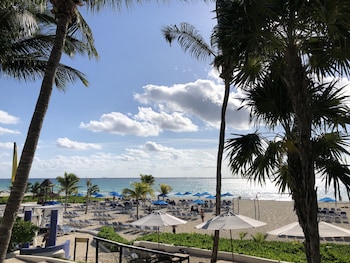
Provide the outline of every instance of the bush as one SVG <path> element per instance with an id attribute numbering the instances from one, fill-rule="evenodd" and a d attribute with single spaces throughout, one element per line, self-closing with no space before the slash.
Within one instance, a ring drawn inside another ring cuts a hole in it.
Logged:
<path id="1" fill-rule="evenodd" d="M 17 219 L 14 224 L 12 231 L 9 248 L 8 250 L 11 251 L 22 248 L 24 244 L 32 242 L 33 238 L 35 237 L 36 233 L 39 229 L 39 227 L 38 227 L 31 222 L 29 221 L 24 221 L 20 219 Z"/>

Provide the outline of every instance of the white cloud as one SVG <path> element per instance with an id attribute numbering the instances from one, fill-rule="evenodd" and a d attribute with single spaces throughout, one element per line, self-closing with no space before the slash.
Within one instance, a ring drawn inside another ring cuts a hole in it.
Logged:
<path id="1" fill-rule="evenodd" d="M 210 147 L 198 149 L 190 148 L 176 148 L 153 141 L 148 141 L 143 144 L 131 146 L 119 154 L 107 153 L 102 153 L 87 155 L 57 155 L 46 159 L 46 155 L 38 153 L 35 157 L 31 171 L 31 177 L 36 178 L 54 178 L 64 173 L 65 171 L 74 173 L 81 178 L 106 177 L 137 177 L 140 173 L 151 174 L 156 177 L 177 177 L 175 176 L 190 177 L 202 176 L 204 177 L 215 176 L 216 168 L 216 155 L 217 147 L 212 145 Z M 0 172 L 4 172 L 11 167 L 10 155 L 5 166 L 0 167 Z M 226 174 L 225 167 L 222 174 Z"/>
<path id="2" fill-rule="evenodd" d="M 67 138 L 58 138 L 56 142 L 59 147 L 71 149 L 80 150 L 85 150 L 94 149 L 98 150 L 102 148 L 101 145 L 97 144 L 89 143 L 85 143 L 73 141 Z"/>
<path id="3" fill-rule="evenodd" d="M 153 107 L 166 112 L 176 112 L 184 114 L 193 118 L 197 118 L 203 121 L 206 126 L 218 128 L 220 124 L 221 109 L 224 95 L 224 86 L 213 81 L 209 80 L 202 80 L 200 79 L 194 82 L 183 84 L 177 84 L 170 87 L 153 85 L 147 85 L 143 87 L 144 92 L 134 94 L 135 100 L 146 105 L 153 105 Z M 227 110 L 227 124 L 236 129 L 242 130 L 249 129 L 249 112 L 245 109 L 238 111 L 237 110 L 240 105 L 240 101 L 237 99 L 243 97 L 240 93 L 231 92 Z"/>
<path id="4" fill-rule="evenodd" d="M 0 123 L 5 124 L 17 124 L 19 122 L 19 118 L 16 117 L 8 114 L 7 112 L 0 110 Z"/>
<path id="5" fill-rule="evenodd" d="M 0 142 L 0 148 L 7 149 L 13 149 L 14 145 L 14 143 L 12 142 L 2 142 L 4 143 Z"/>
<path id="6" fill-rule="evenodd" d="M 157 136 L 160 131 L 160 127 L 152 123 L 146 122 L 141 122 L 134 120 L 123 114 L 118 112 L 113 112 L 102 115 L 99 121 L 91 121 L 88 123 L 81 123 L 79 127 L 95 132 L 106 132 L 114 134 L 123 135 L 129 134 L 134 135 L 146 137 L 149 136 Z"/>
<path id="7" fill-rule="evenodd" d="M 0 135 L 11 134 L 20 134 L 20 132 L 16 130 L 13 130 L 0 127 Z"/>
<path id="8" fill-rule="evenodd" d="M 190 119 L 186 117 L 182 113 L 176 112 L 169 114 L 165 112 L 156 112 L 149 108 L 139 108 L 139 112 L 135 115 L 135 119 L 144 122 L 155 123 L 162 131 L 167 130 L 177 132 L 194 132 L 198 130 L 198 127 L 192 123 Z"/>

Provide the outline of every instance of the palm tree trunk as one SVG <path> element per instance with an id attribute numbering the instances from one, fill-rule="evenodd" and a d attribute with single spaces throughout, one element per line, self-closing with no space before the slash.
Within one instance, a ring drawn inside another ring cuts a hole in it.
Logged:
<path id="1" fill-rule="evenodd" d="M 309 92 L 308 91 L 309 82 L 302 64 L 301 60 L 298 55 L 296 46 L 292 44 L 287 48 L 286 57 L 287 67 L 285 81 L 292 102 L 295 115 L 295 125 L 296 129 L 295 138 L 297 152 L 290 160 L 290 170 L 292 181 L 292 195 L 295 202 L 295 207 L 298 214 L 299 222 L 303 230 L 305 237 L 305 249 L 308 263 L 321 263 L 319 236 L 317 212 L 318 207 L 317 200 L 317 193 L 315 187 L 315 179 L 314 166 L 311 137 L 311 124 L 313 119 Z M 295 168 L 300 166 L 300 169 Z"/>
<path id="2" fill-rule="evenodd" d="M 3 219 L 0 226 L 0 263 L 4 262 L 8 246 L 10 241 L 12 228 L 16 219 L 18 211 L 24 196 L 30 171 L 35 154 L 42 126 L 48 107 L 53 87 L 56 72 L 60 59 L 66 36 L 69 21 L 70 21 L 67 15 L 59 16 L 56 32 L 56 37 L 47 65 L 42 83 L 40 92 L 32 118 L 28 131 L 26 139 L 21 156 L 15 179 L 4 213 Z"/>
<path id="3" fill-rule="evenodd" d="M 231 75 L 229 77 L 225 77 L 225 74 L 222 74 L 225 82 L 225 89 L 222 107 L 221 110 L 221 122 L 220 129 L 219 142 L 217 158 L 216 184 L 216 207 L 215 214 L 218 215 L 220 214 L 221 200 L 221 188 L 222 174 L 221 176 L 222 162 L 224 149 L 225 137 L 225 131 L 226 123 L 225 119 L 229 96 Z M 214 233 L 213 248 L 212 252 L 211 263 L 216 263 L 217 259 L 219 240 L 219 230 L 215 230 Z"/>

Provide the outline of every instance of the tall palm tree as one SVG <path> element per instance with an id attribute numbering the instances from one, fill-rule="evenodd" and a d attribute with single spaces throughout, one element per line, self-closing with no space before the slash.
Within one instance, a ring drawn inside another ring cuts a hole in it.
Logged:
<path id="1" fill-rule="evenodd" d="M 56 177 L 57 182 L 60 184 L 60 188 L 59 192 L 64 192 L 65 194 L 65 211 L 66 211 L 68 200 L 68 196 L 76 192 L 77 192 L 78 187 L 77 183 L 78 184 L 80 180 L 75 174 L 65 172 L 63 177 L 60 176 Z"/>
<path id="2" fill-rule="evenodd" d="M 48 34 L 56 23 L 53 16 L 47 13 L 42 13 L 31 0 L 15 6 L 9 1 L 2 1 L 0 5 L 0 33 L 0 71 L 5 75 L 23 80 L 35 80 L 43 76 L 46 67 L 48 56 L 52 47 L 55 36 Z M 84 83 L 87 83 L 84 74 L 72 68 L 62 64 L 59 64 L 55 78 L 55 82 L 58 88 L 64 88 L 67 83 L 79 79 Z M 81 53 L 85 47 L 84 43 L 70 36 L 67 40 L 64 51 L 67 54 L 71 55 L 75 53 Z"/>
<path id="3" fill-rule="evenodd" d="M 82 17 L 76 13 L 76 4 L 81 4 L 73 1 L 51 1 L 53 6 L 54 11 L 57 22 L 57 27 L 55 37 L 50 55 L 45 65 L 45 70 L 40 92 L 27 135 L 26 139 L 17 170 L 15 180 L 4 213 L 3 219 L 0 225 L 0 263 L 5 259 L 7 248 L 9 244 L 11 234 L 11 230 L 15 221 L 16 215 L 24 196 L 26 186 L 38 142 L 43 121 L 46 114 L 54 83 L 59 84 L 56 77 L 58 72 L 60 58 L 62 53 L 65 49 L 65 43 L 68 34 L 73 35 L 78 33 L 77 26 L 85 24 L 83 19 L 76 19 Z M 84 30 L 80 36 L 86 37 L 82 40 L 85 44 L 83 49 L 79 49 L 76 51 L 86 51 L 91 56 L 97 56 L 96 50 L 93 47 L 93 39 L 88 27 L 84 27 Z M 63 85 L 72 80 L 69 77 L 64 79 Z M 16 1 L 16 4 L 26 3 L 28 1 Z M 35 4 L 44 3 L 47 1 L 35 1 Z"/>
<path id="4" fill-rule="evenodd" d="M 95 185 L 92 184 L 92 180 L 91 179 L 87 179 L 86 182 L 87 189 L 86 198 L 86 204 L 85 213 L 86 215 L 88 211 L 88 207 L 90 202 L 90 197 L 94 194 L 98 193 L 99 192 L 99 188 L 98 185 L 95 184 Z"/>
<path id="5" fill-rule="evenodd" d="M 297 1 L 277 1 L 259 0 L 247 1 L 235 0 L 231 1 L 219 0 L 227 5 L 219 11 L 224 20 L 230 21 L 227 27 L 222 30 L 223 36 L 228 44 L 225 48 L 227 52 L 236 63 L 234 83 L 247 89 L 257 84 L 264 84 L 274 73 L 279 75 L 283 85 L 287 90 L 294 113 L 295 131 L 294 135 L 295 151 L 289 153 L 289 173 L 291 173 L 291 184 L 294 188 L 292 195 L 295 202 L 295 208 L 301 225 L 305 235 L 305 248 L 308 262 L 320 262 L 320 256 L 319 237 L 317 219 L 317 195 L 315 187 L 315 178 L 314 163 L 312 151 L 312 125 L 313 115 L 310 90 L 315 86 L 314 76 L 321 78 L 331 75 L 349 74 L 349 19 L 350 3 L 346 1 L 316 1 L 309 1 L 305 0 Z"/>
<path id="6" fill-rule="evenodd" d="M 221 207 L 221 189 L 222 173 L 221 175 L 225 140 L 226 120 L 226 114 L 228 103 L 231 85 L 233 78 L 233 70 L 236 65 L 234 59 L 233 61 L 224 47 L 227 45 L 223 36 L 222 31 L 226 26 L 227 21 L 220 16 L 219 7 L 224 8 L 225 3 L 220 1 L 216 1 L 217 19 L 218 22 L 214 29 L 211 39 L 211 46 L 207 44 L 200 34 L 198 32 L 192 25 L 185 23 L 181 23 L 180 26 L 169 26 L 162 29 L 163 34 L 166 40 L 171 44 L 176 39 L 185 52 L 189 51 L 191 55 L 198 59 L 206 59 L 210 57 L 214 57 L 213 64 L 220 72 L 220 76 L 224 82 L 224 95 L 221 110 L 219 138 L 217 157 L 216 174 L 216 205 L 215 214 L 219 216 Z M 213 247 L 211 261 L 212 263 L 217 261 L 219 238 L 219 230 L 214 230 L 214 236 Z"/>
<path id="7" fill-rule="evenodd" d="M 154 192 L 150 185 L 148 183 L 140 182 L 132 182 L 131 184 L 132 188 L 124 188 L 122 192 L 122 193 L 126 198 L 130 198 L 135 199 L 137 211 L 136 210 L 136 214 L 137 220 L 139 217 L 139 202 L 140 200 L 145 201 L 147 194 L 150 194 L 152 197 L 154 194 Z"/>

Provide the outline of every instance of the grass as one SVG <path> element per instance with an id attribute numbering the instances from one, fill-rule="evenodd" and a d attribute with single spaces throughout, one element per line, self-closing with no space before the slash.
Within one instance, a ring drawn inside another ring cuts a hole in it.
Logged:
<path id="1" fill-rule="evenodd" d="M 306 262 L 306 259 L 304 251 L 304 245 L 299 242 L 267 241 L 259 239 L 255 240 L 233 240 L 233 248 L 235 253 L 259 257 L 283 261 L 302 263 Z M 212 250 L 213 239 L 212 235 L 192 233 L 191 234 L 185 233 L 174 234 L 168 233 L 161 233 L 159 237 L 160 242 L 180 246 L 186 246 Z M 350 259 L 348 255 L 350 254 L 350 246 L 341 244 L 329 243 L 325 244 L 321 243 L 321 251 L 322 263 L 350 263 Z M 230 239 L 221 238 L 219 244 L 219 251 L 231 252 L 231 243 Z M 157 242 L 158 238 L 158 234 L 149 234 L 138 238 L 135 240 L 142 240 L 146 241 Z"/>

